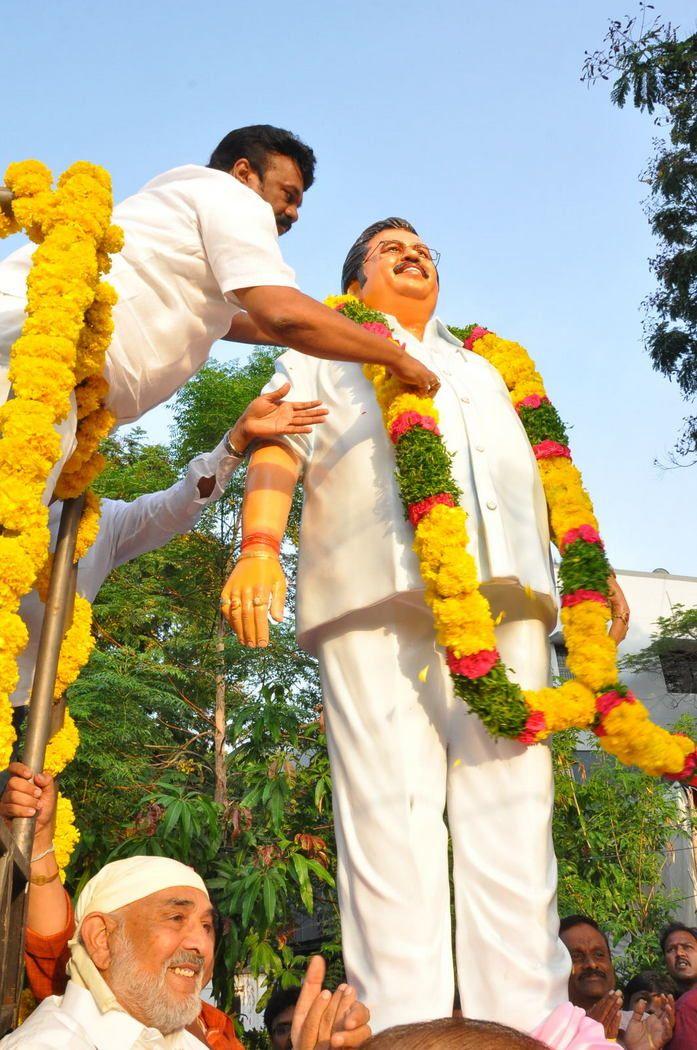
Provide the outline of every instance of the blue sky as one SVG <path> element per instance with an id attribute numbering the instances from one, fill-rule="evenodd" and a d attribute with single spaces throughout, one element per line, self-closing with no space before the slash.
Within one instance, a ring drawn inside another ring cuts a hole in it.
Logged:
<path id="1" fill-rule="evenodd" d="M 213 146 L 232 127 L 263 121 L 289 127 L 311 144 L 319 157 L 317 183 L 307 195 L 300 222 L 281 244 L 305 291 L 319 297 L 335 290 L 345 250 L 364 225 L 388 214 L 404 214 L 442 254 L 440 315 L 452 323 L 481 322 L 530 348 L 563 417 L 571 424 L 572 449 L 595 503 L 611 559 L 619 567 L 697 575 L 694 528 L 697 505 L 697 468 L 661 470 L 687 409 L 674 386 L 653 372 L 641 344 L 640 300 L 653 288 L 647 261 L 654 247 L 641 207 L 645 189 L 638 180 L 656 133 L 649 117 L 611 107 L 607 84 L 588 90 L 578 79 L 585 49 L 599 47 L 609 19 L 633 10 L 633 0 L 589 0 L 583 3 L 446 0 L 330 4 L 309 0 L 303 4 L 160 0 L 104 4 L 28 0 L 3 9 L 4 96 L 0 165 L 34 155 L 59 171 L 78 158 L 94 160 L 111 170 L 117 200 L 133 192 L 156 173 L 181 163 L 205 162 Z M 688 32 L 696 29 L 693 3 L 669 0 L 659 11 Z M 166 435 L 168 411 L 160 407 L 142 421 L 153 437 Z M 0 244 L 0 257 L 16 246 L 11 241 Z M 220 358 L 238 350 L 223 343 Z"/>

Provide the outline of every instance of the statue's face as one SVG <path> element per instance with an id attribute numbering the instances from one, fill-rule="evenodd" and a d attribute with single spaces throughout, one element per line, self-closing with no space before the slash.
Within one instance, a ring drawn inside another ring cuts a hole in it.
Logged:
<path id="1" fill-rule="evenodd" d="M 382 311 L 398 315 L 399 300 L 409 299 L 419 303 L 428 317 L 434 311 L 438 296 L 438 282 L 436 268 L 421 237 L 406 230 L 385 229 L 376 234 L 370 241 L 363 266 L 366 281 L 361 289 L 355 281 L 350 291 L 367 304 Z"/>

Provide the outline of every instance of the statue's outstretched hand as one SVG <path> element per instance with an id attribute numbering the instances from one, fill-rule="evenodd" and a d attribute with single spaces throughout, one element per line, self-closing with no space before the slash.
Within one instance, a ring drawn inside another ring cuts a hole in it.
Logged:
<path id="1" fill-rule="evenodd" d="M 260 558 L 241 556 L 223 589 L 221 597 L 221 610 L 241 644 L 250 647 L 267 647 L 269 640 L 268 612 L 278 622 L 282 621 L 286 590 L 286 581 L 279 560 L 272 556 Z"/>

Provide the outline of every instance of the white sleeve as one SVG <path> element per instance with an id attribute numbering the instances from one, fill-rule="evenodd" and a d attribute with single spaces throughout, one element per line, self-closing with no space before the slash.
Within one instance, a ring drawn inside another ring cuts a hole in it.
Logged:
<path id="1" fill-rule="evenodd" d="M 189 465 L 186 476 L 166 490 L 145 494 L 130 502 L 105 500 L 104 504 L 108 517 L 108 527 L 111 533 L 109 571 L 149 551 L 162 547 L 177 535 L 185 534 L 195 527 L 206 506 L 220 498 L 232 474 L 242 461 L 228 454 L 222 442 L 212 451 L 195 458 Z M 202 497 L 198 488 L 199 479 L 214 476 L 217 481 L 209 497 Z"/>
<path id="2" fill-rule="evenodd" d="M 289 350 L 276 360 L 276 370 L 273 376 L 263 389 L 262 393 L 271 393 L 287 382 L 291 385 L 290 391 L 284 396 L 284 400 L 293 401 L 309 401 L 318 399 L 317 367 L 319 363 L 317 359 Z M 283 444 L 294 452 L 298 458 L 304 471 L 313 454 L 315 427 L 312 427 L 310 433 L 278 435 L 273 438 L 274 443 Z"/>
<path id="3" fill-rule="evenodd" d="M 297 287 L 294 271 L 284 261 L 280 250 L 274 216 L 270 205 L 232 176 L 220 173 L 220 177 L 201 179 L 194 200 L 203 247 L 212 270 L 223 294 L 238 306 L 234 293 L 237 289 L 265 286 Z"/>

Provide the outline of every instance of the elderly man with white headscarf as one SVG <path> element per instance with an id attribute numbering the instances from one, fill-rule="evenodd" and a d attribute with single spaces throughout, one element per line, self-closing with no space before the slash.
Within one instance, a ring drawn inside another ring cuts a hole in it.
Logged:
<path id="1" fill-rule="evenodd" d="M 186 1030 L 200 1015 L 200 991 L 211 975 L 215 942 L 214 911 L 204 882 L 192 868 L 172 859 L 140 856 L 109 863 L 86 884 L 76 903 L 76 930 L 70 944 L 69 977 L 65 995 L 47 998 L 20 1028 L 0 1042 L 5 1050 L 17 1047 L 47 1050 L 200 1050 L 205 1038 Z M 332 996 L 320 990 L 324 967 L 318 959 L 309 968 L 294 1026 L 296 1050 L 312 1050 L 321 1035 L 334 1045 L 357 1045 L 352 1039 L 367 1022 L 367 1010 L 343 989 Z M 345 1031 L 345 1038 L 333 1035 Z"/>

